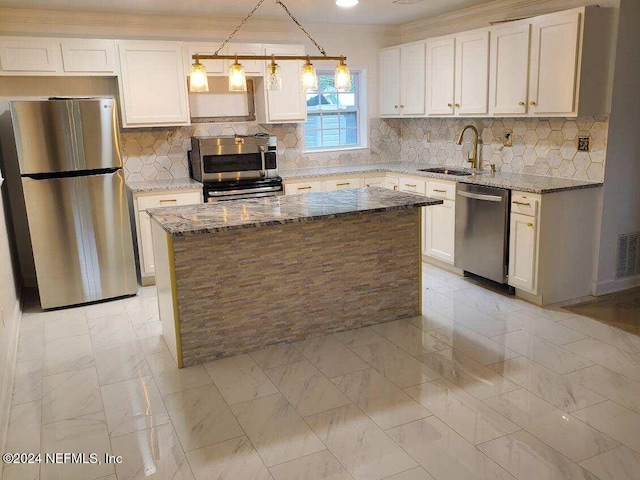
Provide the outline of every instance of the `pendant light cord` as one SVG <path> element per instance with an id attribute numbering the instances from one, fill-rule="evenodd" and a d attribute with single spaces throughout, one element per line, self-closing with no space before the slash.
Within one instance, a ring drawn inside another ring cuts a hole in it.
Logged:
<path id="1" fill-rule="evenodd" d="M 221 50 L 225 47 L 234 36 L 247 22 L 253 15 L 259 7 L 263 4 L 265 0 L 260 0 L 257 4 L 250 12 L 226 39 L 219 47 L 214 53 L 214 55 L 218 55 Z"/>
<path id="2" fill-rule="evenodd" d="M 226 39 L 218 48 L 214 53 L 214 55 L 218 55 L 221 50 L 225 47 L 234 36 L 247 22 L 264 2 L 266 0 L 260 0 L 257 4 Z M 327 56 L 325 51 L 311 36 L 304 28 L 300 22 L 295 18 L 284 3 L 280 0 L 276 0 L 275 3 L 281 6 L 290 18 L 318 49 L 323 56 Z"/>
<path id="3" fill-rule="evenodd" d="M 325 51 L 311 36 L 305 29 L 302 25 L 291 13 L 285 4 L 281 0 L 276 0 L 276 3 L 282 7 L 287 14 L 291 19 L 309 39 L 317 48 L 323 56 L 327 56 Z"/>

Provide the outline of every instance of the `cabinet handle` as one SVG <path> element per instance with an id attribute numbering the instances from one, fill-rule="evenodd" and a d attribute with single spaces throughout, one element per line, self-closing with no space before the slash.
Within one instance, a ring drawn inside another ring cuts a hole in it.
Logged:
<path id="1" fill-rule="evenodd" d="M 535 106 L 538 104 L 534 101 L 530 101 L 529 103 L 531 106 Z"/>
<path id="2" fill-rule="evenodd" d="M 451 108 L 453 105 L 451 103 L 447 103 L 447 107 Z"/>
<path id="3" fill-rule="evenodd" d="M 404 108 L 405 106 L 401 104 L 400 107 L 400 108 Z"/>
<path id="4" fill-rule="evenodd" d="M 528 228 L 529 227 L 533 227 L 533 223 L 527 223 Z"/>
<path id="5" fill-rule="evenodd" d="M 394 105 L 394 108 L 397 109 L 399 108 L 399 105 Z"/>
<path id="6" fill-rule="evenodd" d="M 405 184 L 406 187 L 410 187 L 415 188 L 418 186 L 415 184 Z"/>
<path id="7" fill-rule="evenodd" d="M 447 191 L 445 190 L 435 189 L 432 191 L 442 193 L 447 193 Z"/>
<path id="8" fill-rule="evenodd" d="M 460 104 L 458 103 L 456 103 L 455 106 L 456 108 L 460 108 Z"/>
<path id="9" fill-rule="evenodd" d="M 524 206 L 532 207 L 530 203 L 526 203 L 517 201 L 513 201 L 513 204 Z"/>
<path id="10" fill-rule="evenodd" d="M 519 101 L 519 106 L 525 106 L 526 104 L 526 103 L 521 101 L 520 103 Z"/>
<path id="11" fill-rule="evenodd" d="M 337 183 L 336 186 L 346 186 L 350 185 L 350 182 L 345 182 L 347 183 Z"/>
<path id="12" fill-rule="evenodd" d="M 309 190 L 313 188 L 309 186 L 307 187 L 297 187 L 297 190 Z"/>
<path id="13" fill-rule="evenodd" d="M 393 190 L 397 190 L 398 186 L 397 185 L 393 185 Z"/>
<path id="14" fill-rule="evenodd" d="M 169 204 L 167 203 L 177 204 L 177 200 L 175 199 L 163 199 L 165 200 L 160 200 L 160 203 L 163 204 Z"/>

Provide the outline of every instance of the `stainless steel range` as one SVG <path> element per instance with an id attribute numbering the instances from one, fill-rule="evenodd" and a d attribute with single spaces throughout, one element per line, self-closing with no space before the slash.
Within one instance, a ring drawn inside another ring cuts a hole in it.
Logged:
<path id="1" fill-rule="evenodd" d="M 192 149 L 189 156 L 191 177 L 204 184 L 204 198 L 206 203 L 230 200 L 283 195 L 282 179 L 278 176 L 277 163 L 277 137 L 265 134 L 250 136 L 191 137 Z"/>

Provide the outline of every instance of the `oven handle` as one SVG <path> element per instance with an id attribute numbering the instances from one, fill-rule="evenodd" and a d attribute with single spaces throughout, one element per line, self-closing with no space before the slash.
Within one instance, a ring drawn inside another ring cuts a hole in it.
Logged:
<path id="1" fill-rule="evenodd" d="M 262 187 L 247 189 L 242 189 L 223 191 L 210 191 L 206 194 L 210 197 L 217 197 L 235 195 L 256 193 L 267 192 L 275 192 L 283 190 L 280 186 L 271 186 L 269 187 Z"/>
<path id="2" fill-rule="evenodd" d="M 261 145 L 259 146 L 261 161 L 261 165 L 260 176 L 265 178 L 266 174 L 266 165 L 265 150 L 265 146 Z"/>

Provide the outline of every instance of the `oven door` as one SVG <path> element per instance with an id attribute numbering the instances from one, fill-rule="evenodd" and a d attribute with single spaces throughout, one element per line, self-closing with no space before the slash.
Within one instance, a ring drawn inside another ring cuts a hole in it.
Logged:
<path id="1" fill-rule="evenodd" d="M 283 194 L 283 190 L 282 185 L 278 186 L 274 185 L 275 186 L 268 186 L 252 188 L 245 188 L 233 190 L 218 190 L 214 187 L 205 189 L 205 201 L 209 203 L 232 200 L 278 196 Z"/>

